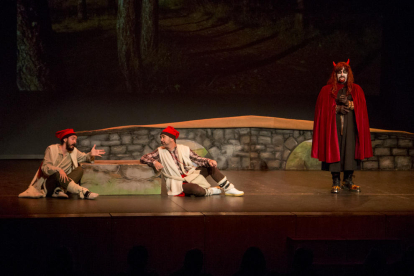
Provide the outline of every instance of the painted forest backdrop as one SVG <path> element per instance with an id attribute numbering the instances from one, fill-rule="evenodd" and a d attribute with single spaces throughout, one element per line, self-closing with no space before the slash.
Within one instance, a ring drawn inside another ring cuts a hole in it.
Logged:
<path id="1" fill-rule="evenodd" d="M 315 102 L 320 89 L 326 82 L 332 69 L 332 62 L 350 60 L 356 81 L 366 91 L 371 127 L 413 131 L 411 101 L 412 97 L 406 87 L 409 72 L 403 62 L 411 46 L 406 31 L 409 27 L 411 6 L 403 1 L 396 3 L 383 3 L 376 1 L 347 1 L 343 3 L 325 0 L 141 0 L 17 0 L 17 4 L 7 0 L 5 6 L 12 23 L 6 43 L 6 69 L 1 108 L 4 115 L 1 127 L 3 141 L 0 145 L 1 155 L 42 154 L 47 145 L 54 142 L 54 131 L 65 128 L 87 130 L 126 125 L 148 124 L 242 115 L 257 115 L 312 120 Z"/>

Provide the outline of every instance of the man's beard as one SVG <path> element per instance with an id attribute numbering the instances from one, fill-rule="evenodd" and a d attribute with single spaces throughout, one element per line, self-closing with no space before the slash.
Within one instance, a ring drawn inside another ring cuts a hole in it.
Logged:
<path id="1" fill-rule="evenodd" d="M 67 151 L 72 152 L 76 146 L 76 144 L 72 144 L 73 148 L 71 148 L 69 144 L 66 144 L 66 147 Z"/>

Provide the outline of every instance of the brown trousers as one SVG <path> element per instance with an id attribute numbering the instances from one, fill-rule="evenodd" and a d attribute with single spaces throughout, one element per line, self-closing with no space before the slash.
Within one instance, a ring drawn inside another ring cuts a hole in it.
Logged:
<path id="1" fill-rule="evenodd" d="M 74 182 L 79 184 L 81 179 L 83 175 L 83 168 L 79 166 L 72 171 L 72 172 L 67 175 L 69 179 L 69 181 L 64 181 L 60 180 L 60 176 L 59 172 L 56 173 L 48 177 L 46 181 L 47 196 L 51 196 L 56 188 L 59 187 L 66 189 L 70 181 L 73 180 Z"/>
<path id="2" fill-rule="evenodd" d="M 193 195 L 197 197 L 201 197 L 206 195 L 206 190 L 198 185 L 193 183 L 183 183 L 182 187 L 184 192 L 186 196 L 190 196 Z M 198 167 L 197 170 L 200 170 L 200 174 L 204 176 L 206 178 L 210 175 L 213 179 L 214 181 L 218 183 L 219 182 L 225 177 L 220 171 L 217 167 Z"/>

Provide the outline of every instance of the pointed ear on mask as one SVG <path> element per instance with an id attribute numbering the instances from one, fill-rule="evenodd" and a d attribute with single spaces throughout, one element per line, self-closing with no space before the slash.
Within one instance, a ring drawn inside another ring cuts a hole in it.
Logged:
<path id="1" fill-rule="evenodd" d="M 336 67 L 336 63 L 334 62 L 333 61 L 333 66 Z"/>
<path id="2" fill-rule="evenodd" d="M 349 60 L 350 62 L 349 58 L 346 63 L 347 63 L 348 66 L 349 64 Z"/>

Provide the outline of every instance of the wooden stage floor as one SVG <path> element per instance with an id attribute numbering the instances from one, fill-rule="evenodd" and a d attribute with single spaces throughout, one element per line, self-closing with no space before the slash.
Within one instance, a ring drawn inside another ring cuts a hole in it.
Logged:
<path id="1" fill-rule="evenodd" d="M 89 275 L 113 275 L 126 269 L 126 255 L 131 247 L 138 244 L 146 246 L 150 252 L 149 269 L 155 269 L 161 275 L 167 275 L 182 266 L 185 252 L 192 248 L 200 248 L 204 254 L 204 270 L 214 275 L 232 275 L 237 271 L 244 251 L 250 246 L 257 246 L 263 251 L 269 270 L 288 272 L 294 249 L 305 246 L 314 250 L 314 263 L 336 266 L 334 274 L 348 265 L 361 264 L 370 248 L 377 245 L 388 252 L 388 263 L 396 261 L 407 247 L 414 244 L 414 171 L 356 171 L 355 183 L 361 186 L 362 191 L 359 195 L 344 191 L 336 195 L 330 193 L 331 180 L 330 173 L 319 171 L 223 171 L 229 180 L 246 193 L 244 197 L 215 196 L 203 198 L 185 197 L 171 197 L 164 195 L 132 196 L 100 196 L 97 200 L 63 199 L 21 199 L 16 196 L 27 187 L 39 164 L 39 160 L 0 160 L 0 248 L 0 258 L 17 267 L 15 259 L 37 265 L 58 246 L 70 247 L 80 268 Z"/>

